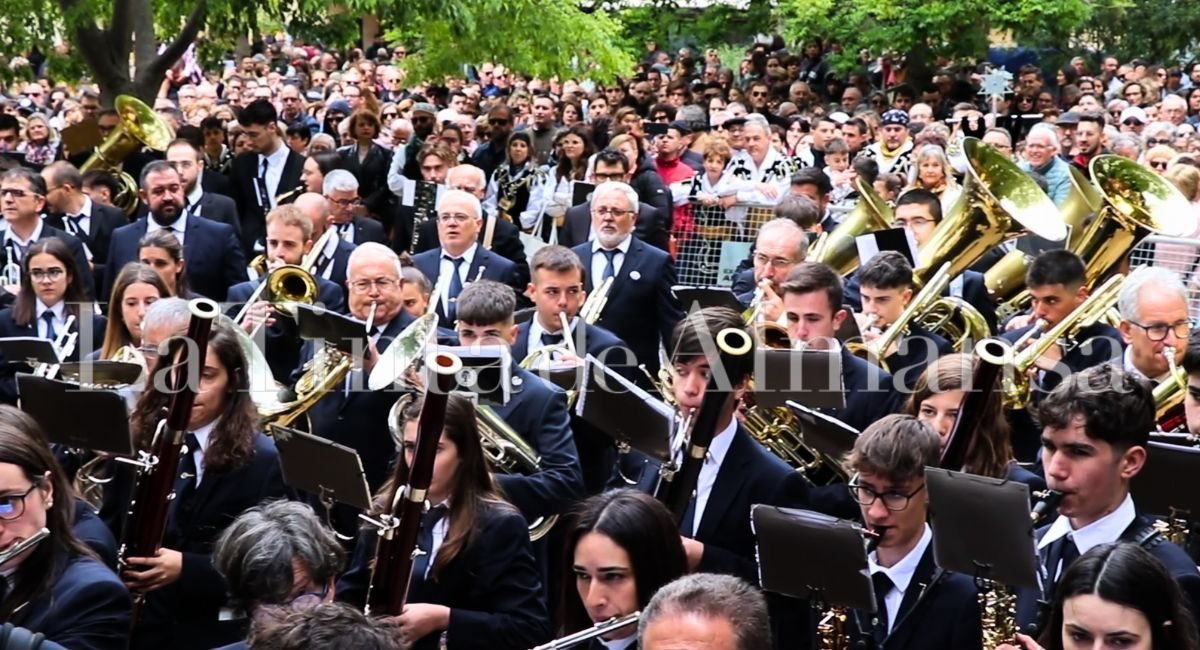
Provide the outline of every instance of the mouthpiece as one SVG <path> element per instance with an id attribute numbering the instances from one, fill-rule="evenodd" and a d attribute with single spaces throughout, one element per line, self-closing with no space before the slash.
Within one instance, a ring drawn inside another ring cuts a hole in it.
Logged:
<path id="1" fill-rule="evenodd" d="M 1046 490 L 1041 492 L 1035 493 L 1041 500 L 1035 505 L 1031 512 L 1031 520 L 1035 526 L 1041 523 L 1043 519 L 1056 509 L 1063 499 L 1065 495 L 1060 492 L 1052 490 Z"/>
<path id="2" fill-rule="evenodd" d="M 888 527 L 877 527 L 873 529 L 863 529 L 863 533 L 866 543 L 866 552 L 869 554 L 875 551 L 881 542 L 884 535 Z"/>

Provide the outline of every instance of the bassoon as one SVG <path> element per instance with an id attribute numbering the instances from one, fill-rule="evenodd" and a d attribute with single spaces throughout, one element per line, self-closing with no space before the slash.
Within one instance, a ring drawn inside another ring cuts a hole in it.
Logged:
<path id="1" fill-rule="evenodd" d="M 966 464 L 969 452 L 975 437 L 975 431 L 982 415 L 986 413 L 990 402 L 1001 398 L 995 389 L 1001 372 L 1013 355 L 1011 347 L 999 339 L 984 339 L 975 346 L 975 355 L 979 360 L 968 391 L 960 406 L 940 459 L 940 467 L 960 472 Z"/>

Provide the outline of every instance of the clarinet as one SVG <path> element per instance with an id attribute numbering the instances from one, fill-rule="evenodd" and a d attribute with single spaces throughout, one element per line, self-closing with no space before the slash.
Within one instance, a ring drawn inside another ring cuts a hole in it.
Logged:
<path id="1" fill-rule="evenodd" d="M 1009 347 L 998 339 L 986 339 L 978 343 L 975 349 L 979 361 L 972 380 L 971 389 L 964 398 L 947 439 L 939 464 L 941 468 L 959 471 L 965 466 L 973 440 L 973 431 L 979 420 L 991 401 L 998 398 L 995 389 L 1002 370 L 1011 356 Z"/>
<path id="2" fill-rule="evenodd" d="M 727 368 L 726 359 L 752 353 L 753 345 L 749 335 L 742 329 L 728 328 L 717 333 L 716 342 L 720 352 L 713 362 L 703 399 L 692 421 L 684 456 L 679 469 L 667 481 L 665 476 L 658 497 L 672 513 L 678 526 L 682 523 L 696 487 L 701 470 L 713 438 L 716 434 L 720 418 L 732 394 L 732 386 L 718 386 L 718 378 L 732 383 L 732 379 L 717 371 L 717 367 Z M 737 338 L 738 342 L 730 342 L 728 338 Z"/>
<path id="3" fill-rule="evenodd" d="M 192 375 L 199 377 L 200 372 L 192 373 L 190 369 L 203 369 L 211 326 L 220 312 L 216 303 L 207 299 L 195 299 L 188 304 L 192 315 L 185 337 L 173 339 L 164 358 L 168 362 L 162 367 L 173 374 L 169 377 L 171 396 L 164 420 L 160 420 L 148 450 L 139 451 L 137 459 L 129 462 L 137 468 L 133 497 L 124 522 L 119 553 L 119 567 L 122 571 L 129 566 L 127 557 L 153 557 L 160 548 L 165 531 L 182 448 L 195 398 L 195 387 L 189 380 Z M 145 596 L 143 592 L 134 596 L 134 621 Z"/>
<path id="4" fill-rule="evenodd" d="M 432 477 L 437 448 L 442 432 L 449 395 L 456 385 L 456 374 L 463 366 L 458 356 L 442 353 L 432 357 L 428 366 L 432 372 L 433 385 L 426 391 L 418 422 L 418 431 L 412 465 L 408 472 L 407 483 L 400 487 L 400 480 L 404 471 L 403 463 L 398 459 L 392 483 L 398 487 L 389 510 L 378 521 L 380 538 L 372 570 L 365 613 L 392 616 L 399 616 L 405 604 L 413 567 L 422 516 L 427 507 L 426 496 Z"/>

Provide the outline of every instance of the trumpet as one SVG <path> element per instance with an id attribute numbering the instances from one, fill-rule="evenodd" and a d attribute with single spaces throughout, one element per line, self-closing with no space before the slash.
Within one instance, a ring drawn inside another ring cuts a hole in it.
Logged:
<path id="1" fill-rule="evenodd" d="M 749 306 L 743 313 L 743 321 L 753 329 L 756 339 L 760 344 L 773 349 L 786 349 L 791 347 L 790 339 L 786 328 L 777 323 L 768 321 L 762 305 L 765 295 L 766 286 L 770 285 L 770 280 L 760 280 L 756 287 L 753 298 Z"/>
<path id="2" fill-rule="evenodd" d="M 54 348 L 60 361 L 69 357 L 74 351 L 78 333 L 70 331 L 75 321 L 75 315 L 68 315 L 62 332 L 58 334 L 53 343 Z M 41 363 L 36 365 L 33 371 L 34 376 L 53 379 L 57 376 L 60 367 L 58 363 L 51 364 Z"/>
<path id="3" fill-rule="evenodd" d="M 1168 377 L 1156 386 L 1153 391 L 1153 396 L 1156 412 L 1156 422 L 1161 430 L 1169 432 L 1178 428 L 1182 415 L 1182 407 L 1188 386 L 1187 372 L 1176 364 L 1177 347 L 1168 345 L 1163 348 L 1162 353 L 1168 365 L 1169 370 Z"/>
<path id="4" fill-rule="evenodd" d="M 15 261 L 16 257 L 15 245 L 8 245 L 6 252 L 7 261 L 0 272 L 0 285 L 9 286 L 20 286 L 22 278 L 22 269 L 20 264 Z"/>
<path id="5" fill-rule="evenodd" d="M 532 649 L 533 650 L 565 650 L 606 635 L 615 631 L 637 623 L 640 617 L 640 610 L 624 616 L 615 617 L 603 622 L 596 624 L 592 627 L 560 638 Z"/>
<path id="6" fill-rule="evenodd" d="M 929 310 L 940 301 L 942 291 L 950 284 L 950 262 L 945 262 L 899 316 L 882 335 L 872 341 L 861 343 L 848 343 L 847 346 L 851 353 L 867 360 L 888 371 L 885 359 L 891 346 L 909 331 L 909 325 L 923 313 Z"/>

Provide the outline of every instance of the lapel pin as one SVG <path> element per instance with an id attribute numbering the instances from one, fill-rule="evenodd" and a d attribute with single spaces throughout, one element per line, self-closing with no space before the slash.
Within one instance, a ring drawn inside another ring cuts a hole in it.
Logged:
<path id="1" fill-rule="evenodd" d="M 631 271 L 629 275 L 630 278 L 635 281 L 640 280 L 641 275 L 640 272 L 635 270 L 636 271 Z"/>

